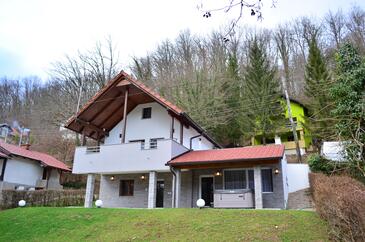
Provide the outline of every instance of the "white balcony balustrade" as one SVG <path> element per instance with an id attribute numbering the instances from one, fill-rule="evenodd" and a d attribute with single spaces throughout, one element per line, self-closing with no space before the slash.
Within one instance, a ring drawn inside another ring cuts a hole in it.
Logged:
<path id="1" fill-rule="evenodd" d="M 108 174 L 128 172 L 145 172 L 153 170 L 156 171 L 168 171 L 169 169 L 165 164 L 174 157 L 187 151 L 188 149 L 175 141 L 170 139 L 154 139 L 147 145 L 142 142 L 137 142 L 121 144 L 104 145 L 93 147 L 77 147 L 75 153 L 73 173 L 80 174 L 95 173 Z"/>

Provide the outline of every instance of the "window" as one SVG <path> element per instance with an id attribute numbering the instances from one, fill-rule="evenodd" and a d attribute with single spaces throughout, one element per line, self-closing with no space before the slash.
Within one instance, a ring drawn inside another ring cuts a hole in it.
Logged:
<path id="1" fill-rule="evenodd" d="M 246 170 L 225 170 L 224 173 L 224 188 L 227 189 L 244 189 L 247 187 L 246 176 Z"/>
<path id="2" fill-rule="evenodd" d="M 150 107 L 146 108 L 143 108 L 142 113 L 142 119 L 149 119 L 151 118 L 152 108 Z"/>
<path id="3" fill-rule="evenodd" d="M 134 190 L 134 180 L 120 180 L 119 196 L 133 196 Z"/>
<path id="4" fill-rule="evenodd" d="M 272 173 L 272 169 L 263 169 L 261 170 L 262 184 L 262 192 L 273 192 L 273 188 Z"/>
<path id="5" fill-rule="evenodd" d="M 150 140 L 150 144 L 149 148 L 152 149 L 156 149 L 157 148 L 157 144 L 158 140 L 162 140 L 164 138 L 153 138 L 151 139 Z"/>

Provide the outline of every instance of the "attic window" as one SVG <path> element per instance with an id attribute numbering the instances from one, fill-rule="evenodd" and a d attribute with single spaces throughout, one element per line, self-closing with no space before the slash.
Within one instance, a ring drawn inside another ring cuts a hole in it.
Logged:
<path id="1" fill-rule="evenodd" d="M 150 107 L 146 108 L 143 108 L 142 113 L 142 119 L 149 119 L 151 118 L 152 108 Z"/>

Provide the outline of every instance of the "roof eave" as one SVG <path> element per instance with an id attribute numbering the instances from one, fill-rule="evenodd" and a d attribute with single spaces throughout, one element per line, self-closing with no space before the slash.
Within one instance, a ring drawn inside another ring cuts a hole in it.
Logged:
<path id="1" fill-rule="evenodd" d="M 277 156 L 279 157 L 274 157 L 258 158 L 240 159 L 236 159 L 218 160 L 200 161 L 179 162 L 177 162 L 175 163 L 170 161 L 166 163 L 168 164 L 166 165 L 173 166 L 178 166 L 191 165 L 210 164 L 215 164 L 232 162 L 259 161 L 276 160 L 280 161 L 280 158 L 281 160 L 283 156 Z"/>

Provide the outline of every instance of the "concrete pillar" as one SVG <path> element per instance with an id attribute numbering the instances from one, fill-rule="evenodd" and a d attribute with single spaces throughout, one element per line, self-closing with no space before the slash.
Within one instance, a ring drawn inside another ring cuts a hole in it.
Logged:
<path id="1" fill-rule="evenodd" d="M 281 139 L 278 135 L 275 135 L 275 144 L 282 144 Z"/>
<path id="2" fill-rule="evenodd" d="M 257 209 L 261 209 L 263 208 L 262 195 L 262 187 L 261 172 L 261 168 L 260 166 L 256 166 L 255 168 L 254 166 L 254 180 L 255 198 L 255 208 Z"/>
<path id="3" fill-rule="evenodd" d="M 156 206 L 156 202 L 157 184 L 157 173 L 154 171 L 150 171 L 149 174 L 149 179 L 148 196 L 148 208 L 155 208 Z"/>
<path id="4" fill-rule="evenodd" d="M 174 208 L 175 208 L 175 184 L 176 182 L 174 174 L 172 177 L 172 203 L 171 207 Z"/>
<path id="5" fill-rule="evenodd" d="M 180 207 L 180 203 L 181 187 L 181 171 L 180 169 L 176 169 L 176 184 L 175 199 L 176 203 L 175 201 L 175 207 L 178 208 Z"/>
<path id="6" fill-rule="evenodd" d="M 87 208 L 91 208 L 93 204 L 94 187 L 95 183 L 95 174 L 88 174 L 87 179 L 86 189 L 85 196 L 85 200 L 84 207 Z"/>

